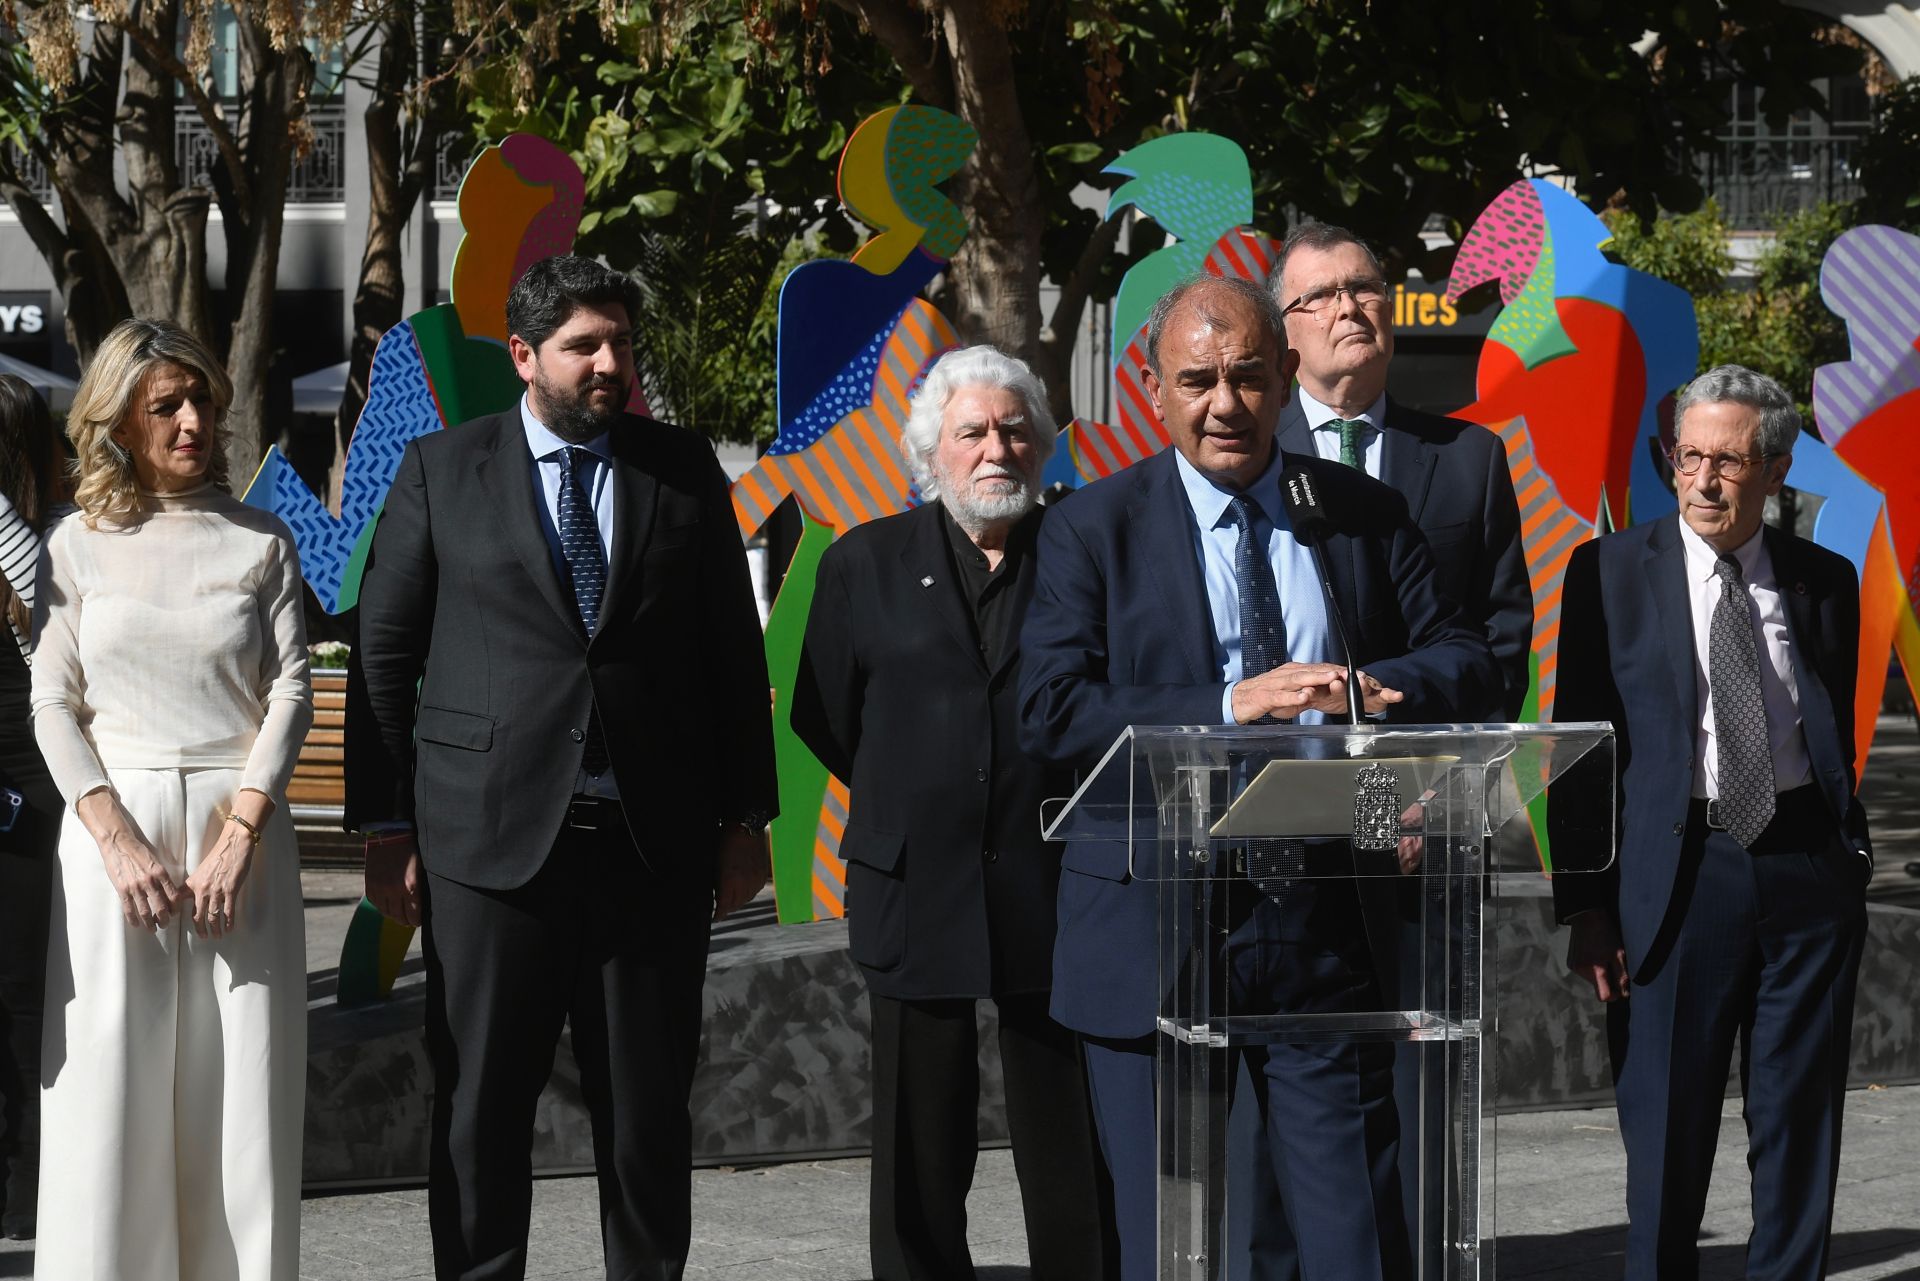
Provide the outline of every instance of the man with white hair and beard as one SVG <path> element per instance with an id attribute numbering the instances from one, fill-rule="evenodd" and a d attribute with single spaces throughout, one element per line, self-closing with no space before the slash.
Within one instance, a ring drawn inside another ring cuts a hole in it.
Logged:
<path id="1" fill-rule="evenodd" d="M 1024 363 L 985 345 L 942 356 L 912 401 L 902 447 L 924 502 L 913 510 L 853 528 L 821 560 L 793 701 L 793 729 L 852 792 L 840 853 L 847 866 L 850 949 L 868 984 L 872 1016 L 874 1101 L 871 1242 L 875 1281 L 971 1278 L 965 1208 L 977 1150 L 976 1002 L 991 997 L 997 1006 L 1007 1112 L 1035 1277 L 1097 1279 L 1104 1273 L 1098 1160 L 1078 1040 L 1048 1016 L 1060 848 L 1039 838 L 1041 801 L 1070 793 L 1072 782 L 1030 760 L 1017 745 L 1020 624 L 1032 591 L 1039 476 L 1057 435 L 1041 383 Z"/>

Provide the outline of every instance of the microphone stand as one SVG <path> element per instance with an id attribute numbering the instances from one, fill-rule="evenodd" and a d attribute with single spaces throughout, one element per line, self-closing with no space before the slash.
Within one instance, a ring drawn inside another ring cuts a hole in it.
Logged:
<path id="1" fill-rule="evenodd" d="M 1319 573 L 1328 611 L 1341 644 L 1347 671 L 1347 691 L 1350 720 L 1356 732 L 1365 733 L 1371 731 L 1371 722 L 1364 720 L 1357 671 L 1353 661 L 1353 650 L 1337 597 L 1333 591 L 1321 539 L 1316 537 L 1309 542 L 1314 561 Z"/>

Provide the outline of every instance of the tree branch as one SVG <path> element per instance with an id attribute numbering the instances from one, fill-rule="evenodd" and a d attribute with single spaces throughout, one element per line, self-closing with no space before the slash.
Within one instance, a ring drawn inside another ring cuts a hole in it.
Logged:
<path id="1" fill-rule="evenodd" d="M 206 125 L 221 155 L 237 199 L 244 204 L 250 203 L 251 186 L 246 173 L 243 158 L 232 134 L 218 108 L 190 71 L 171 50 L 162 46 L 134 20 L 125 25 L 112 24 L 138 44 L 149 62 L 172 77 L 182 86 L 200 118 Z"/>
<path id="2" fill-rule="evenodd" d="M 919 98 L 926 104 L 950 111 L 954 110 L 954 90 L 950 78 L 942 66 L 946 59 L 945 44 L 935 36 L 929 15 L 913 3 L 894 0 L 833 0 L 837 7 L 858 17 L 888 52 Z"/>
<path id="3" fill-rule="evenodd" d="M 1051 405 L 1057 421 L 1064 422 L 1072 417 L 1071 386 L 1067 373 L 1069 359 L 1077 343 L 1080 322 L 1099 272 L 1116 248 L 1124 218 L 1116 216 L 1104 219 L 1089 237 L 1071 272 L 1061 286 L 1060 295 L 1039 341 L 1037 353 L 1043 382 L 1048 386 Z"/>

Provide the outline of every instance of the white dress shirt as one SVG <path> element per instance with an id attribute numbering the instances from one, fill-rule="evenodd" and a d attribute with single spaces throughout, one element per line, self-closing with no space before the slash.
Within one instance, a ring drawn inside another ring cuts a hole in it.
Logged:
<path id="1" fill-rule="evenodd" d="M 1335 429 L 1323 429 L 1324 425 L 1342 416 L 1313 397 L 1301 386 L 1297 392 L 1318 456 L 1329 461 L 1340 462 L 1340 433 Z M 1381 474 L 1384 430 L 1385 396 L 1384 391 L 1366 410 L 1347 420 L 1367 423 L 1367 429 L 1361 434 L 1361 455 L 1365 470 L 1369 476 L 1379 480 Z"/>
<path id="2" fill-rule="evenodd" d="M 1761 531 L 1732 553 L 1740 566 L 1754 614 L 1756 637 L 1762 652 L 1760 671 L 1763 701 L 1767 717 L 1776 791 L 1789 790 L 1811 782 L 1811 768 L 1801 722 L 1796 674 L 1782 597 Z M 1697 704 L 1695 763 L 1692 792 L 1696 798 L 1717 799 L 1719 776 L 1709 662 L 1712 617 L 1723 590 L 1715 568 L 1719 554 L 1686 524 L 1683 516 L 1677 516 L 1684 551 L 1694 645 Z"/>

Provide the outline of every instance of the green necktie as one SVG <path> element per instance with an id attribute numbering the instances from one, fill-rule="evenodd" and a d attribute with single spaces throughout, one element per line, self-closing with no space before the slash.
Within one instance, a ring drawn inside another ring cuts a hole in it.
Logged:
<path id="1" fill-rule="evenodd" d="M 1328 421 L 1324 426 L 1338 430 L 1340 438 L 1339 461 L 1343 464 L 1364 471 L 1365 465 L 1361 445 L 1362 432 L 1370 425 L 1364 421 L 1335 418 Z"/>

